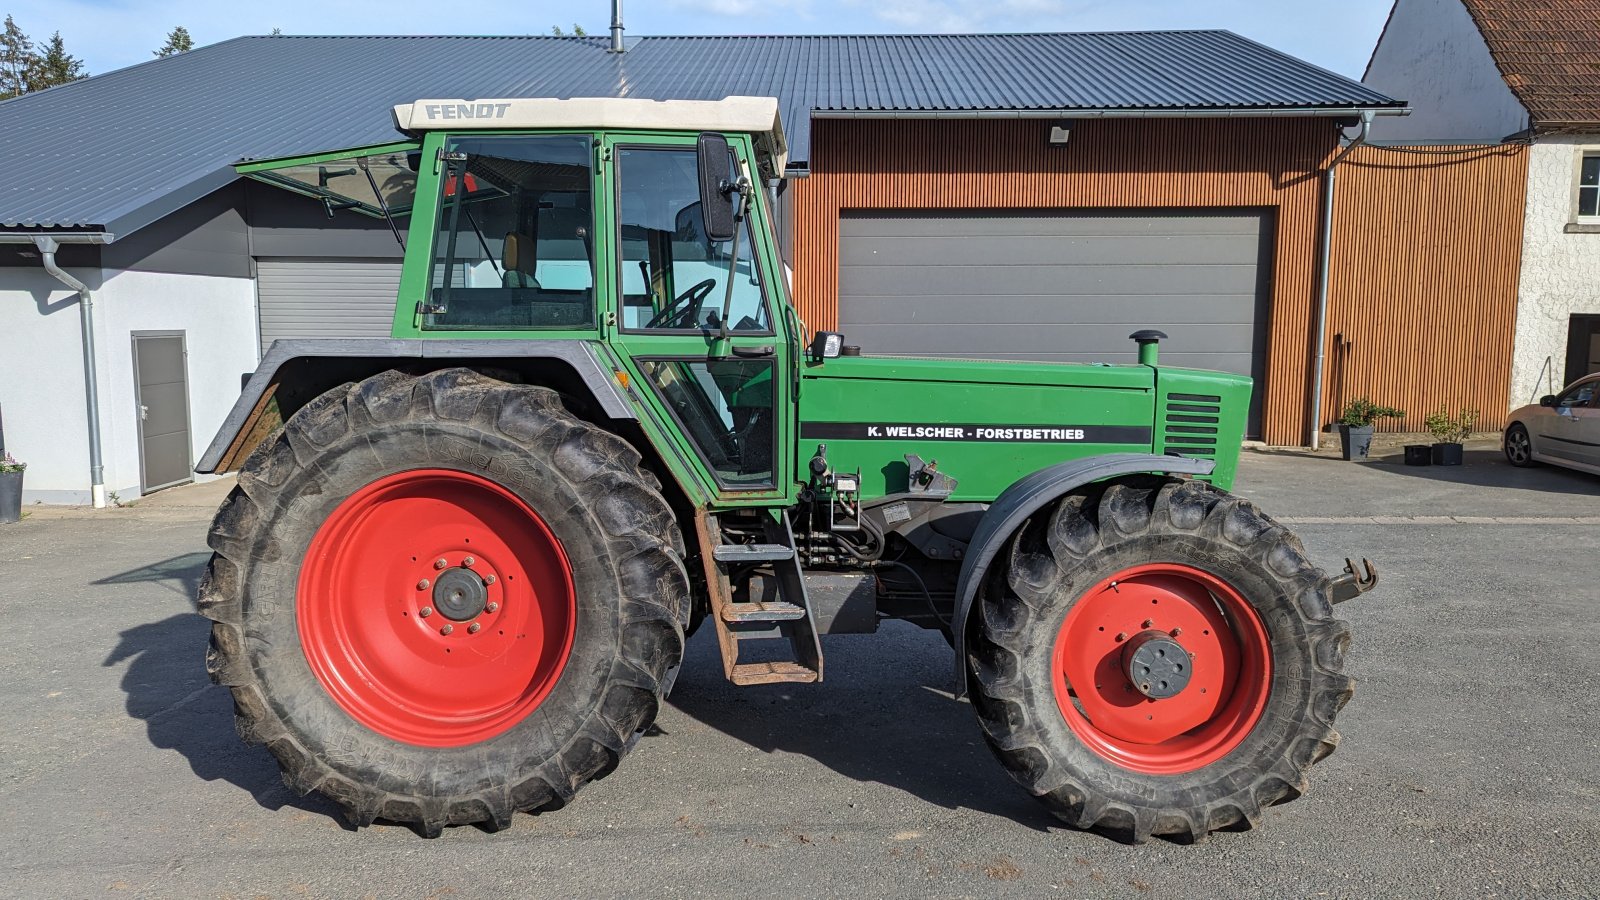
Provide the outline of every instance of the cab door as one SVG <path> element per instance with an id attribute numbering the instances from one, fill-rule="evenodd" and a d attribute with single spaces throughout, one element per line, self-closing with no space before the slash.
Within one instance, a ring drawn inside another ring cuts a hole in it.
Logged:
<path id="1" fill-rule="evenodd" d="M 660 415 L 716 505 L 777 505 L 793 497 L 792 386 L 788 375 L 794 363 L 779 314 L 776 258 L 759 196 L 745 198 L 735 241 L 711 241 L 702 218 L 695 136 L 611 134 L 603 142 L 610 164 L 611 288 L 606 318 L 612 345 L 649 404 Z M 729 182 L 754 174 L 746 139 L 730 139 Z"/>

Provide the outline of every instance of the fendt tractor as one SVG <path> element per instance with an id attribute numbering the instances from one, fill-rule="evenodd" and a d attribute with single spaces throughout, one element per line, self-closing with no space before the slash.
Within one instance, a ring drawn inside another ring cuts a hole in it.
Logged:
<path id="1" fill-rule="evenodd" d="M 450 824 L 505 828 L 517 811 L 553 811 L 615 767 L 651 725 L 678 675 L 687 636 L 710 623 L 727 679 L 740 686 L 822 681 L 825 635 L 873 632 L 887 618 L 939 630 L 954 649 L 954 680 L 1001 765 L 1064 822 L 1135 842 L 1157 834 L 1191 842 L 1216 829 L 1257 825 L 1265 807 L 1304 793 L 1308 769 L 1338 745 L 1333 721 L 1354 687 L 1342 669 L 1350 632 L 1331 607 L 1376 583 L 1369 563 L 1330 578 L 1289 530 L 1231 493 L 1252 389 L 1248 377 L 1160 366 L 1158 331 L 1136 332 L 1137 365 L 873 357 L 836 332 L 807 333 L 789 300 L 770 193 L 784 171 L 786 143 L 773 98 L 731 97 L 717 102 L 590 99 L 423 100 L 394 110 L 404 141 L 356 150 L 240 164 L 240 172 L 340 207 L 409 221 L 391 338 L 276 341 L 197 469 L 239 474 L 209 533 L 213 554 L 197 603 L 213 624 L 207 667 L 232 692 L 240 734 L 271 749 L 292 789 L 326 795 L 358 826 L 385 819 L 434 837 Z"/>

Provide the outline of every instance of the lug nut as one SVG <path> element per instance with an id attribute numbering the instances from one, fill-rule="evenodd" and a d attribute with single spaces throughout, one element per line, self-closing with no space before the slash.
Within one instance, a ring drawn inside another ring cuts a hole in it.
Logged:
<path id="1" fill-rule="evenodd" d="M 466 556 L 462 561 L 462 566 L 466 567 L 470 567 L 474 565 L 476 561 L 474 557 L 470 556 Z"/>
<path id="2" fill-rule="evenodd" d="M 1182 632 L 1181 627 L 1174 627 L 1170 632 L 1170 636 L 1175 638 L 1180 636 Z"/>
<path id="3" fill-rule="evenodd" d="M 1153 628 L 1153 620 L 1147 619 L 1143 621 L 1141 628 L 1148 629 Z"/>
<path id="4" fill-rule="evenodd" d="M 476 622 L 473 623 L 468 626 L 468 633 L 475 634 L 479 632 L 481 628 L 481 624 Z"/>
<path id="5" fill-rule="evenodd" d="M 1124 632 L 1120 632 L 1116 635 L 1115 639 L 1117 642 L 1121 642 L 1127 640 L 1127 634 Z"/>
<path id="6" fill-rule="evenodd" d="M 417 590 L 427 590 L 430 586 L 430 581 L 427 579 L 421 579 L 417 585 Z"/>
<path id="7" fill-rule="evenodd" d="M 497 581 L 497 577 L 493 574 L 490 574 L 483 576 L 483 580 L 486 585 L 492 585 Z"/>
<path id="8" fill-rule="evenodd" d="M 441 557 L 435 561 L 434 566 L 437 569 L 443 569 L 447 567 L 448 563 L 446 559 Z"/>
<path id="9" fill-rule="evenodd" d="M 453 625 L 447 624 L 440 629 L 440 633 L 447 636 L 453 633 L 454 629 Z"/>
<path id="10" fill-rule="evenodd" d="M 489 602 L 485 608 L 487 612 L 492 613 L 497 612 L 500 607 L 497 602 Z"/>
<path id="11" fill-rule="evenodd" d="M 424 605 L 419 611 L 419 615 L 424 618 L 431 616 L 433 613 L 433 608 Z"/>

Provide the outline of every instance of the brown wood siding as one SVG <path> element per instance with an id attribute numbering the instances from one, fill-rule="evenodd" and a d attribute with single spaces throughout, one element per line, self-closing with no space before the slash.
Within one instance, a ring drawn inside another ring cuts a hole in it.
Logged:
<path id="1" fill-rule="evenodd" d="M 1336 419 L 1345 401 L 1361 396 L 1406 411 L 1406 419 L 1381 421 L 1383 431 L 1422 431 L 1425 415 L 1441 408 L 1479 410 L 1479 430 L 1499 430 L 1506 420 L 1523 231 L 1527 160 L 1526 147 L 1512 145 L 1482 148 L 1356 148 L 1338 168 L 1324 402 L 1328 422 Z"/>
<path id="2" fill-rule="evenodd" d="M 1308 438 L 1323 172 L 1335 148 L 1334 130 L 1326 119 L 1094 120 L 1077 122 L 1067 147 L 1048 146 L 1045 122 L 1037 120 L 820 120 L 814 121 L 811 177 L 791 181 L 796 305 L 812 329 L 833 328 L 838 322 L 838 248 L 840 213 L 849 210 L 1023 208 L 1269 209 L 1273 240 L 1263 420 L 1264 437 L 1270 444 L 1301 445 Z M 1365 395 L 1408 411 L 1404 421 L 1385 423 L 1389 429 L 1419 430 L 1426 413 L 1442 406 L 1479 409 L 1484 430 L 1503 425 L 1507 399 L 1525 194 L 1526 154 L 1516 147 L 1408 154 L 1360 147 L 1341 165 L 1336 203 L 1323 421 L 1332 421 L 1347 398 Z"/>
<path id="3" fill-rule="evenodd" d="M 1068 146 L 1052 148 L 1046 140 L 1049 123 L 1041 120 L 815 120 L 811 176 L 792 182 L 795 235 L 795 299 L 802 318 L 815 330 L 836 327 L 838 304 L 838 239 L 840 212 L 855 209 L 1103 208 L 1270 209 L 1274 233 L 1265 382 L 1264 436 L 1270 443 L 1299 444 L 1307 432 L 1309 370 L 1321 189 L 1320 170 L 1335 148 L 1335 131 L 1326 120 L 1287 119 L 1091 120 L 1075 123 Z"/>

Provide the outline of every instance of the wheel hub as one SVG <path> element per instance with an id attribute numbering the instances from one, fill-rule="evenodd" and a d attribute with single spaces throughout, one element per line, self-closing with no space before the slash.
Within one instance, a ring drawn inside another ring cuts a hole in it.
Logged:
<path id="1" fill-rule="evenodd" d="M 445 617 L 457 622 L 470 621 L 485 611 L 488 601 L 488 591 L 483 579 L 469 569 L 457 567 L 445 571 L 439 574 L 432 590 L 433 603 L 437 611 Z"/>
<path id="2" fill-rule="evenodd" d="M 1188 685 L 1192 672 L 1189 655 L 1182 645 L 1165 633 L 1151 629 L 1143 631 L 1131 638 L 1126 644 L 1122 655 L 1123 670 L 1134 689 L 1147 698 L 1158 700 L 1175 697 Z"/>

